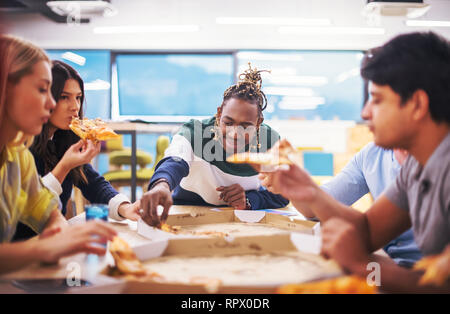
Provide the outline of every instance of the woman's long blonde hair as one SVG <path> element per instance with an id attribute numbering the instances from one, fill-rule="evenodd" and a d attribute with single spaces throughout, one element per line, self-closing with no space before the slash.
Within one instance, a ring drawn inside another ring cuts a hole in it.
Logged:
<path id="1" fill-rule="evenodd" d="M 50 61 L 44 50 L 25 40 L 9 35 L 0 34 L 0 125 L 2 124 L 6 113 L 6 99 L 7 85 L 8 83 L 17 84 L 20 80 L 23 77 L 31 72 L 34 65 L 39 62 L 44 60 L 50 63 Z M 33 136 L 19 131 L 14 140 L 7 145 L 18 146 L 23 144 L 27 147 L 32 144 Z M 3 163 L 0 159 L 0 165 Z"/>

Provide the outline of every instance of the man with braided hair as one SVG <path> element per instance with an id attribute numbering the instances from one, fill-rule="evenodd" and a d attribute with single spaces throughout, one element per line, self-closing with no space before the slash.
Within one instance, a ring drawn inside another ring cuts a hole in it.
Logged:
<path id="1" fill-rule="evenodd" d="M 167 218 L 171 204 L 218 206 L 230 206 L 236 209 L 253 209 L 280 208 L 286 206 L 289 202 L 286 198 L 268 191 L 262 187 L 257 172 L 248 164 L 234 164 L 226 162 L 226 157 L 235 153 L 247 151 L 262 152 L 271 148 L 273 144 L 279 140 L 279 134 L 263 123 L 263 111 L 267 105 L 267 99 L 261 89 L 262 79 L 259 70 L 251 68 L 249 63 L 249 69 L 240 75 L 238 83 L 228 88 L 224 93 L 222 104 L 217 109 L 217 113 L 214 117 L 200 121 L 194 119 L 183 125 L 180 130 L 174 137 L 163 158 L 156 167 L 155 172 L 149 184 L 149 191 L 144 194 L 141 200 L 142 216 L 145 221 L 152 225 L 157 225 Z M 157 205 L 161 205 L 165 208 L 160 218 L 157 213 Z"/>

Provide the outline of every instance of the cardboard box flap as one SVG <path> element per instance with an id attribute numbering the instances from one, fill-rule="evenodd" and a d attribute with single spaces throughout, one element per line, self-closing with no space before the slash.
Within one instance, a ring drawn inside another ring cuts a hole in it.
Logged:
<path id="1" fill-rule="evenodd" d="M 261 221 L 266 215 L 266 212 L 262 211 L 252 210 L 234 210 L 234 214 L 238 219 L 238 221 L 250 223 L 257 223 Z"/>
<path id="2" fill-rule="evenodd" d="M 319 255 L 321 251 L 321 238 L 319 237 L 306 234 L 296 233 L 291 233 L 291 240 L 297 249 L 299 251 L 312 254 Z"/>
<path id="3" fill-rule="evenodd" d="M 144 261 L 153 258 L 159 257 L 163 255 L 166 250 L 168 246 L 169 240 L 167 239 L 161 239 L 161 240 L 149 242 L 150 243 L 132 246 L 132 248 L 135 253 L 137 257 L 140 261 Z"/>
<path id="4" fill-rule="evenodd" d="M 271 225 L 285 229 L 302 232 L 302 233 L 313 234 L 314 227 L 317 225 L 317 222 L 299 219 L 294 217 L 285 216 L 277 214 L 267 213 L 265 219 L 265 223 Z"/>

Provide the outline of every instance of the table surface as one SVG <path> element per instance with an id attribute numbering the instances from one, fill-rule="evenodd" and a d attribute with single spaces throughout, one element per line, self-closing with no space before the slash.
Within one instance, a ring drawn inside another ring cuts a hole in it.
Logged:
<path id="1" fill-rule="evenodd" d="M 87 290 L 90 292 L 111 293 L 119 293 L 121 286 L 117 281 L 104 276 L 97 276 L 107 265 L 113 263 L 112 255 L 108 254 L 103 257 L 90 256 L 89 259 L 86 254 L 79 254 L 61 259 L 58 264 L 52 265 L 32 264 L 20 270 L 0 276 L 0 293 L 24 293 L 24 291 L 15 287 L 11 282 L 13 280 L 57 278 L 66 279 L 75 270 L 80 272 L 81 277 L 96 284 Z M 118 236 L 122 237 L 126 241 L 131 245 L 137 245 L 153 241 L 137 234 L 137 223 L 129 220 L 119 221 L 110 220 L 110 222 L 118 232 Z M 203 213 L 211 211 L 212 207 L 192 206 L 183 206 L 175 205 L 170 209 L 170 214 L 195 213 Z M 284 213 L 288 213 L 297 219 L 305 219 L 294 207 L 286 207 L 276 210 Z M 85 222 L 85 217 L 83 213 L 69 220 L 70 224 L 77 224 Z M 233 208 L 227 207 L 222 207 L 221 210 L 233 210 Z M 76 288 L 72 288 L 64 292 L 73 292 Z M 105 289 L 101 288 L 105 284 Z"/>

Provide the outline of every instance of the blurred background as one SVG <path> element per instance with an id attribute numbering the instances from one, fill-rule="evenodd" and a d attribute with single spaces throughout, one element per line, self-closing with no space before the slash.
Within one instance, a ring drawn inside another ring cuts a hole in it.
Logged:
<path id="1" fill-rule="evenodd" d="M 269 69 L 271 73 L 263 73 L 263 90 L 268 97 L 268 107 L 264 113 L 266 122 L 305 153 L 305 168 L 320 181 L 336 174 L 356 152 L 372 139 L 359 114 L 364 101 L 364 86 L 359 74 L 361 59 L 367 49 L 381 45 L 398 34 L 416 31 L 434 31 L 450 40 L 450 0 L 375 1 L 367 0 L 229 0 L 225 1 L 205 0 L 141 0 L 79 1 L 8 0 L 0 2 L 0 28 L 4 32 L 25 38 L 45 48 L 51 58 L 65 61 L 77 69 L 85 81 L 86 93 L 85 115 L 90 118 L 99 117 L 108 121 L 131 122 L 165 127 L 137 131 L 137 149 L 152 155 L 152 160 L 146 167 L 153 167 L 157 156 L 156 143 L 161 134 L 170 138 L 180 124 L 192 118 L 204 118 L 213 115 L 221 102 L 224 90 L 237 81 L 238 74 L 248 67 L 248 62 L 259 69 Z M 106 150 L 94 161 L 94 165 L 102 175 L 111 170 L 110 151 Z M 123 148 L 132 146 L 132 136 L 123 135 Z M 136 198 L 143 192 L 138 188 Z"/>

